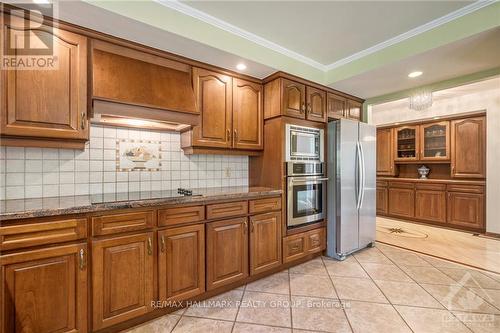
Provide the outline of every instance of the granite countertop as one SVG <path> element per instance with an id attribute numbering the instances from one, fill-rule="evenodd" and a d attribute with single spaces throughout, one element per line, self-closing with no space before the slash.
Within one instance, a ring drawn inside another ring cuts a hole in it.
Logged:
<path id="1" fill-rule="evenodd" d="M 481 180 L 468 180 L 446 179 L 427 179 L 413 178 L 391 177 L 385 177 L 377 176 L 377 181 L 401 181 L 425 183 L 426 182 L 432 183 L 453 184 L 479 185 L 485 185 L 486 183 L 485 181 Z"/>
<path id="2" fill-rule="evenodd" d="M 206 202 L 220 200 L 249 199 L 267 196 L 281 195 L 281 190 L 264 187 L 224 187 L 193 189 L 193 196 L 181 196 L 176 191 L 157 191 L 105 194 L 30 199 L 0 200 L 0 221 L 28 218 L 97 212 L 109 210 L 130 208 L 151 207 L 162 205 L 201 204 Z"/>

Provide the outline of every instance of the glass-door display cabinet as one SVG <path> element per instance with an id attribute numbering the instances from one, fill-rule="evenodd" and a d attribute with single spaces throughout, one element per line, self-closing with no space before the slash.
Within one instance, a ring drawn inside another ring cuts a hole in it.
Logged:
<path id="1" fill-rule="evenodd" d="M 441 122 L 421 125 L 420 142 L 421 151 L 420 156 L 420 160 L 428 160 L 432 161 L 445 160 L 449 160 L 450 158 L 449 122 L 446 121 Z"/>
<path id="2" fill-rule="evenodd" d="M 395 146 L 394 144 L 396 150 L 395 155 L 395 161 L 416 161 L 419 159 L 418 152 L 419 154 L 418 126 L 404 126 L 395 129 Z"/>

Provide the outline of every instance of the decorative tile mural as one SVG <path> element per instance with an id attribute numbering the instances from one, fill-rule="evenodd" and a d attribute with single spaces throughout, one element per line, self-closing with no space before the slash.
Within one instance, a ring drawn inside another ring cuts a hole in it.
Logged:
<path id="1" fill-rule="evenodd" d="M 130 171 L 160 171 L 161 165 L 160 141 L 144 140 L 139 140 L 121 139 L 117 141 L 117 171 L 121 172 Z"/>

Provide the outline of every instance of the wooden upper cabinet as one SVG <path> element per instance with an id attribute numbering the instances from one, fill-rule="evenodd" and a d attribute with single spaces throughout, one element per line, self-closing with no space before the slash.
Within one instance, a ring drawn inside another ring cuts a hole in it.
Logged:
<path id="1" fill-rule="evenodd" d="M 395 161 L 419 161 L 419 126 L 417 125 L 415 126 L 406 126 L 398 127 L 394 129 L 394 157 Z"/>
<path id="2" fill-rule="evenodd" d="M 53 50 L 49 58 L 56 57 L 53 67 L 45 67 L 38 69 L 11 69 L 3 71 L 1 78 L 1 100 L 0 131 L 2 136 L 13 136 L 25 138 L 71 139 L 80 140 L 89 139 L 89 128 L 87 114 L 87 38 L 61 29 L 32 23 L 33 28 L 24 29 L 30 26 L 30 22 L 15 16 L 4 15 L 1 33 L 1 53 L 5 55 L 9 54 L 8 45 L 20 45 L 19 41 L 28 39 L 32 45 L 40 45 L 40 41 L 53 41 Z"/>
<path id="3" fill-rule="evenodd" d="M 306 109 L 307 119 L 315 121 L 324 122 L 326 121 L 326 92 L 309 86 L 306 89 Z"/>
<path id="4" fill-rule="evenodd" d="M 55 247 L 6 255 L 0 257 L 0 265 L 2 288 L 1 294 L 2 324 L 0 328 L 2 333 L 23 332 L 70 333 L 87 333 L 87 264 L 88 256 L 86 244 Z"/>
<path id="5" fill-rule="evenodd" d="M 179 301 L 187 299 L 205 292 L 205 244 L 204 231 L 205 227 L 202 223 L 196 225 L 186 226 L 160 231 L 158 233 L 158 244 L 159 250 L 158 263 L 159 297 L 160 300 Z"/>
<path id="6" fill-rule="evenodd" d="M 328 93 L 327 96 L 327 114 L 329 118 L 333 118 L 337 119 L 346 117 L 347 99 L 343 97 L 330 93 Z"/>
<path id="7" fill-rule="evenodd" d="M 425 161 L 431 161 L 450 160 L 450 143 L 449 122 L 447 121 L 433 123 L 420 125 L 420 160 Z"/>
<path id="8" fill-rule="evenodd" d="M 281 216 L 281 212 L 274 212 L 270 213 L 262 214 L 250 217 L 250 274 L 252 275 L 260 273 L 276 267 L 281 264 L 281 229 L 282 225 Z"/>
<path id="9" fill-rule="evenodd" d="M 207 290 L 211 290 L 237 281 L 243 279 L 248 276 L 248 226 L 247 217 L 238 218 L 208 223 L 206 228 L 207 234 L 206 254 L 207 258 Z"/>
<path id="10" fill-rule="evenodd" d="M 263 90 L 262 85 L 240 79 L 233 78 L 233 148 L 256 150 L 263 149 Z"/>
<path id="11" fill-rule="evenodd" d="M 347 100 L 346 117 L 353 120 L 357 120 L 360 121 L 362 117 L 362 103 L 352 100 Z"/>
<path id="12" fill-rule="evenodd" d="M 192 145 L 220 148 L 230 148 L 232 144 L 232 78 L 226 75 L 198 68 L 193 68 L 193 81 L 194 89 L 198 111 L 201 115 L 201 120 L 200 125 L 193 128 Z"/>
<path id="13" fill-rule="evenodd" d="M 377 159 L 377 175 L 384 175 L 391 176 L 395 174 L 394 158 L 393 151 L 393 132 L 392 128 L 384 128 L 382 129 L 377 129 L 377 149 L 376 153 Z"/>
<path id="14" fill-rule="evenodd" d="M 284 115 L 302 119 L 305 119 L 306 115 L 306 86 L 302 84 L 286 79 L 282 79 L 282 114 Z"/>
<path id="15" fill-rule="evenodd" d="M 453 120 L 451 123 L 451 173 L 452 177 L 463 178 L 486 178 L 486 117 L 476 117 L 459 120 Z"/>
<path id="16" fill-rule="evenodd" d="M 92 262 L 93 330 L 98 330 L 145 314 L 152 310 L 151 303 L 154 299 L 154 247 L 153 232 L 93 241 L 92 248 Z"/>

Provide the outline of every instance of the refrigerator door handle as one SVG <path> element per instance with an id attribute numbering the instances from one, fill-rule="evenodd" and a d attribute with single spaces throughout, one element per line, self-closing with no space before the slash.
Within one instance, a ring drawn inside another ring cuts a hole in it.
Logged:
<path id="1" fill-rule="evenodd" d="M 356 177 L 357 181 L 356 184 L 356 207 L 359 211 L 359 209 L 361 205 L 362 185 L 362 161 L 361 150 L 359 142 L 356 142 L 356 151 L 357 161 L 356 170 L 357 172 Z"/>
<path id="2" fill-rule="evenodd" d="M 361 179 L 360 184 L 361 190 L 360 192 L 361 196 L 360 201 L 359 208 L 361 208 L 363 204 L 365 193 L 365 180 L 366 176 L 365 159 L 364 151 L 361 143 L 359 143 L 359 146 L 361 154 L 361 165 L 360 169 L 361 173 Z"/>

